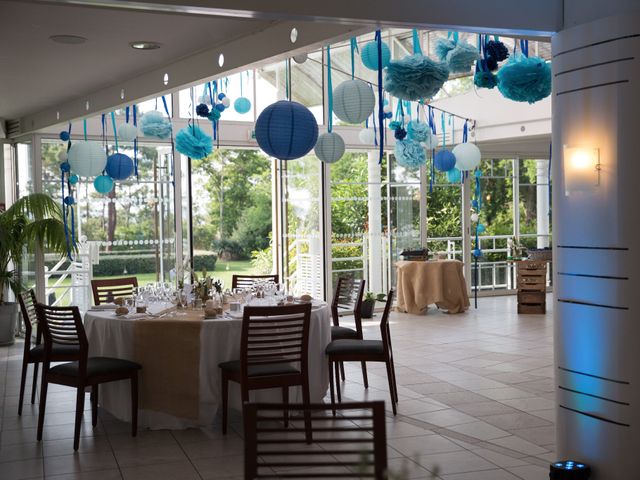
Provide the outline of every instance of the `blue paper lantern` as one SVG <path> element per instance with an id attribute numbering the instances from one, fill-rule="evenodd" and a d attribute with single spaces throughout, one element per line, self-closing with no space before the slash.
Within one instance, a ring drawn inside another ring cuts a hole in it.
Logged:
<path id="1" fill-rule="evenodd" d="M 364 45 L 361 50 L 361 59 L 364 66 L 371 70 L 378 71 L 378 46 L 376 41 L 371 41 Z M 390 49 L 386 43 L 382 42 L 381 46 L 382 68 L 386 68 L 388 66 L 391 59 L 391 53 Z"/>
<path id="2" fill-rule="evenodd" d="M 258 144 L 265 153 L 273 157 L 283 160 L 290 160 L 302 157 L 312 150 L 318 140 L 318 128 L 315 117 L 307 108 L 296 102 L 283 100 L 266 107 L 259 116 L 255 125 L 255 133 Z"/>
<path id="3" fill-rule="evenodd" d="M 244 97 L 238 97 L 234 102 L 234 108 L 237 113 L 241 114 L 245 114 L 249 112 L 251 108 L 251 102 L 248 98 Z"/>
<path id="4" fill-rule="evenodd" d="M 132 159 L 126 155 L 121 153 L 116 153 L 107 157 L 106 173 L 115 180 L 125 180 L 133 174 L 134 170 L 134 164 Z"/>
<path id="5" fill-rule="evenodd" d="M 105 195 L 109 193 L 113 189 L 114 185 L 114 181 L 110 176 L 106 175 L 99 175 L 93 182 L 95 190 L 99 193 Z"/>
<path id="6" fill-rule="evenodd" d="M 438 171 L 447 172 L 454 168 L 456 165 L 456 156 L 450 151 L 445 149 L 437 152 L 434 158 L 434 166 Z"/>
<path id="7" fill-rule="evenodd" d="M 454 167 L 450 170 L 446 172 L 447 178 L 447 180 L 451 183 L 460 183 L 461 181 L 461 171 Z"/>

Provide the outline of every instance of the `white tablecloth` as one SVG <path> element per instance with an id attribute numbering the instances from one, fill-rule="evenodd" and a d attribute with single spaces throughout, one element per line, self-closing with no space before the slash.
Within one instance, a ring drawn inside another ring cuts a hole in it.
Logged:
<path id="1" fill-rule="evenodd" d="M 221 402 L 221 392 L 219 363 L 239 359 L 242 319 L 204 319 L 200 335 L 200 380 L 199 390 L 200 400 L 199 417 L 197 421 L 175 417 L 166 413 L 139 409 L 139 426 L 154 429 L 168 428 L 173 429 L 211 426 Z M 113 311 L 89 311 L 85 314 L 84 322 L 89 342 L 89 356 L 106 356 L 134 360 L 133 328 L 136 321 L 153 322 L 150 318 L 141 319 L 116 317 Z M 328 390 L 328 371 L 325 350 L 331 338 L 330 308 L 324 303 L 313 308 L 311 315 L 309 345 L 309 375 L 311 402 L 321 402 Z M 99 400 L 100 406 L 123 421 L 130 421 L 130 384 L 126 380 L 101 385 Z M 281 402 L 281 389 L 251 391 L 250 397 L 252 401 Z M 241 409 L 240 389 L 235 382 L 230 382 L 229 403 L 231 408 Z M 302 402 L 301 388 L 290 388 L 290 402 Z"/>

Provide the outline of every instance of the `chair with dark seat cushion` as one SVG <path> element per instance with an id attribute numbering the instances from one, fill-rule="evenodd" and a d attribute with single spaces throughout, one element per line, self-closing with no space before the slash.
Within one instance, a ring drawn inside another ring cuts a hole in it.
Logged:
<path id="1" fill-rule="evenodd" d="M 368 362 L 382 362 L 386 364 L 387 374 L 394 416 L 397 412 L 398 397 L 389 325 L 389 316 L 394 293 L 391 289 L 388 293 L 384 311 L 380 324 L 381 340 L 338 339 L 333 341 L 326 347 L 325 352 L 328 358 L 329 366 L 331 399 L 332 405 L 335 405 L 334 390 L 334 380 L 333 367 L 339 362 L 353 361 Z M 336 382 L 338 399 L 341 403 L 341 393 L 339 379 L 337 378 L 338 372 L 336 367 Z"/>
<path id="2" fill-rule="evenodd" d="M 279 281 L 279 277 L 277 274 L 271 275 L 238 275 L 234 274 L 232 277 L 232 288 L 250 288 L 254 286 L 255 282 L 260 281 L 266 282 L 271 281 L 277 284 Z"/>
<path id="3" fill-rule="evenodd" d="M 88 342 L 78 307 L 53 307 L 35 303 L 35 310 L 44 339 L 43 373 L 40 400 L 37 434 L 38 441 L 42 440 L 48 384 L 51 383 L 75 387 L 77 393 L 74 438 L 74 450 L 78 450 L 81 422 L 84 409 L 85 388 L 91 386 L 92 426 L 97 426 L 98 402 L 98 384 L 121 380 L 131 380 L 132 435 L 136 437 L 137 431 L 138 390 L 137 384 L 138 372 L 142 367 L 137 363 L 122 359 L 103 357 L 88 358 Z M 51 366 L 53 348 L 66 348 L 75 347 L 79 350 L 68 363 Z"/>
<path id="4" fill-rule="evenodd" d="M 240 384 L 243 402 L 249 402 L 249 390 L 273 388 L 282 388 L 283 405 L 288 405 L 289 386 L 302 386 L 303 403 L 308 404 L 310 400 L 308 372 L 308 347 L 311 304 L 268 307 L 245 307 L 243 319 L 240 352 L 240 359 L 220 363 L 222 390 L 223 433 L 227 433 L 228 399 L 228 385 L 231 380 Z M 285 409 L 285 419 L 288 417 Z"/>
<path id="5" fill-rule="evenodd" d="M 138 287 L 138 282 L 136 277 L 122 277 L 124 278 L 106 279 L 95 279 L 91 280 L 91 284 L 94 302 L 95 305 L 99 305 L 105 303 L 113 303 L 116 298 L 132 297 L 136 288 Z"/>
<path id="6" fill-rule="evenodd" d="M 37 318 L 35 309 L 36 299 L 33 288 L 20 294 L 18 298 L 25 327 L 25 337 L 20 389 L 18 410 L 18 414 L 22 415 L 26 377 L 29 364 L 33 364 L 33 382 L 31 396 L 31 404 L 35 404 L 35 399 L 39 366 L 43 362 L 44 354 L 44 346 L 41 342 L 42 338 L 42 333 Z M 56 362 L 61 361 L 68 361 L 76 358 L 80 348 L 76 345 L 53 345 L 51 360 Z M 34 326 L 36 330 L 35 345 L 32 348 L 32 338 Z"/>
<path id="7" fill-rule="evenodd" d="M 339 277 L 337 283 L 331 307 L 333 325 L 331 328 L 331 341 L 341 339 L 363 339 L 361 308 L 365 287 L 366 281 L 362 279 L 356 279 L 349 277 Z M 355 323 L 355 329 L 343 326 L 339 324 L 339 318 L 346 315 L 352 315 Z M 361 364 L 365 388 L 368 388 L 368 380 L 366 368 L 366 363 Z M 345 380 L 344 367 L 342 363 L 337 363 L 336 366 L 343 381 Z"/>

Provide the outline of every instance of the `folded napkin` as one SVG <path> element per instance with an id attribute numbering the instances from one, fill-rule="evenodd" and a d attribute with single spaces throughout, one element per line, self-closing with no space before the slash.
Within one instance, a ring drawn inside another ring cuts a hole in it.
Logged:
<path id="1" fill-rule="evenodd" d="M 119 306 L 114 303 L 105 303 L 103 304 L 91 306 L 90 310 L 98 311 L 107 310 L 114 310 Z"/>

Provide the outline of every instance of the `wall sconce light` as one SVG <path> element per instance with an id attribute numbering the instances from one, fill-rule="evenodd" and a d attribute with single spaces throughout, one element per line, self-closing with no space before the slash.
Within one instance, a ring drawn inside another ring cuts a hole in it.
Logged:
<path id="1" fill-rule="evenodd" d="M 600 184 L 600 160 L 598 148 L 580 147 L 570 147 L 565 145 L 563 148 L 565 185 L 565 193 L 568 197 L 569 193 L 580 191 L 589 191 Z"/>

